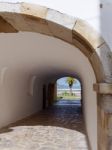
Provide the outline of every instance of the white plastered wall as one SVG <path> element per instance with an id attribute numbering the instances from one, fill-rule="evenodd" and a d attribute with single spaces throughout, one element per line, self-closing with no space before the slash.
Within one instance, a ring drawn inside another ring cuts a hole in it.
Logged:
<path id="1" fill-rule="evenodd" d="M 92 150 L 97 150 L 97 111 L 96 98 L 96 94 L 93 90 L 93 83 L 96 82 L 94 73 L 92 68 L 87 58 L 80 51 L 80 50 L 60 40 L 49 37 L 35 33 L 15 33 L 13 34 L 0 34 L 0 93 L 1 91 L 0 98 L 0 118 L 1 126 L 6 125 L 19 119 L 23 118 L 36 112 L 42 109 L 42 87 L 44 80 L 43 80 L 47 75 L 54 76 L 61 74 L 65 75 L 66 74 L 72 74 L 77 75 L 81 78 L 83 85 L 84 102 L 85 116 L 86 125 L 89 138 L 92 148 Z M 38 95 L 32 98 L 32 87 L 33 81 L 35 76 L 37 76 L 36 81 L 37 81 L 36 88 L 34 88 L 38 91 L 33 92 Z"/>

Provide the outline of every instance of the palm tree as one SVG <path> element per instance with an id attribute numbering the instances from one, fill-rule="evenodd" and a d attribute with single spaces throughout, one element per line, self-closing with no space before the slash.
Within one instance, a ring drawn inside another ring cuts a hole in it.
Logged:
<path id="1" fill-rule="evenodd" d="M 72 90 L 73 84 L 77 81 L 72 77 L 67 77 L 66 82 L 68 83 L 70 90 L 70 94 L 73 95 Z"/>

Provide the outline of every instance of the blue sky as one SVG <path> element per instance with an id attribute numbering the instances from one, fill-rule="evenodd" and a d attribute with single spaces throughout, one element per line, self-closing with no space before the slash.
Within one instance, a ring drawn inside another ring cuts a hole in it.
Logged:
<path id="1" fill-rule="evenodd" d="M 58 80 L 57 81 L 57 85 L 59 86 L 64 85 L 62 86 L 68 87 L 68 83 L 67 85 L 66 80 L 67 77 L 63 77 L 65 78 L 62 78 Z M 80 88 L 80 83 L 76 78 L 76 82 L 73 86 L 73 88 Z"/>

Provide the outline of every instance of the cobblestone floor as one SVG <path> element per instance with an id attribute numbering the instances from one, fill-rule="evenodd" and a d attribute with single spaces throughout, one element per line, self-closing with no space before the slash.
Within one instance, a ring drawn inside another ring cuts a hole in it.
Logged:
<path id="1" fill-rule="evenodd" d="M 86 140 L 85 131 L 83 120 L 80 108 L 80 106 L 76 105 L 54 105 L 54 106 L 23 120 L 13 124 L 8 127 L 1 130 L 0 133 L 0 150 L 89 150 L 87 144 Z"/>

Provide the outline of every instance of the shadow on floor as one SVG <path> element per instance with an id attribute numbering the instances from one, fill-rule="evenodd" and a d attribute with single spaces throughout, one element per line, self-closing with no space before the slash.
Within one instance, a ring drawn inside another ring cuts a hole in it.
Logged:
<path id="1" fill-rule="evenodd" d="M 6 127 L 0 130 L 0 133 L 8 132 L 12 131 L 11 127 L 18 126 L 35 126 L 39 125 L 48 126 L 52 126 L 61 127 L 69 129 L 76 130 L 80 132 L 85 134 L 85 127 L 82 113 L 81 108 L 80 102 L 75 100 L 76 101 L 71 101 L 61 100 L 57 102 L 52 106 L 38 113 L 24 119 L 15 123 L 13 123 Z"/>
<path id="2" fill-rule="evenodd" d="M 18 150 L 22 149 L 27 150 L 66 150 L 70 149 L 71 150 L 81 150 L 81 149 L 85 150 L 89 150 L 88 147 L 88 141 L 86 135 L 84 122 L 82 113 L 81 112 L 81 105 L 77 104 L 80 102 L 66 101 L 61 101 L 63 100 L 56 102 L 53 106 L 46 109 L 36 114 L 26 118 L 22 120 L 12 124 L 0 130 L 0 150 L 5 150 L 5 149 L 9 150 L 13 150 L 17 149 Z"/>

